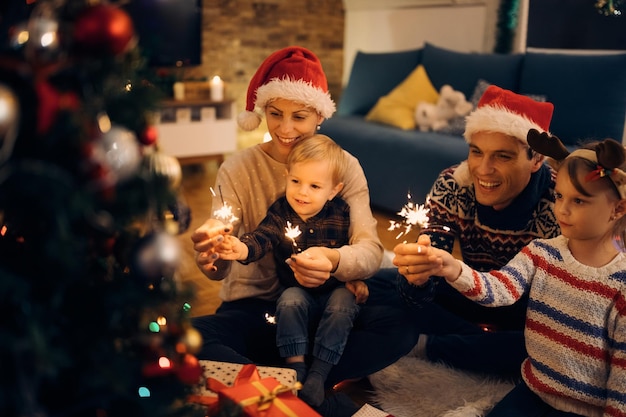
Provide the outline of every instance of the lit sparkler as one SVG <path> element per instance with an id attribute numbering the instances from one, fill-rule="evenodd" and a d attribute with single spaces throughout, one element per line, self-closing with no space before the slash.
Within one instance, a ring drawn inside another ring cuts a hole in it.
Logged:
<path id="1" fill-rule="evenodd" d="M 287 227 L 285 227 L 286 232 L 285 236 L 291 239 L 293 244 L 293 251 L 295 255 L 296 253 L 297 244 L 295 239 L 302 233 L 300 230 L 298 224 L 294 227 L 292 227 L 291 221 L 287 221 Z"/>
<path id="2" fill-rule="evenodd" d="M 219 188 L 220 194 L 220 198 L 222 202 L 222 207 L 214 212 L 213 214 L 215 218 L 231 224 L 238 220 L 238 217 L 234 216 L 233 211 L 232 213 L 232 208 L 229 204 L 224 201 L 221 190 L 221 185 Z M 210 191 L 215 198 L 216 194 L 211 186 Z"/>
<path id="3" fill-rule="evenodd" d="M 428 227 L 429 218 L 428 215 L 429 209 L 425 209 L 425 205 L 415 204 L 412 200 L 410 192 L 407 195 L 408 201 L 397 214 L 405 220 L 398 222 L 390 219 L 390 225 L 387 230 L 391 231 L 399 229 L 402 229 L 395 238 L 397 239 L 408 234 L 414 226 L 419 226 L 420 228 L 424 228 Z"/>

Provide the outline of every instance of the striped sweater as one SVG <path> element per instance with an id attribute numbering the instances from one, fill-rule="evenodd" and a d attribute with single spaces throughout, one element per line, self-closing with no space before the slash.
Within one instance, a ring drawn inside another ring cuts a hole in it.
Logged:
<path id="1" fill-rule="evenodd" d="M 620 252 L 608 265 L 598 268 L 583 265 L 574 258 L 568 248 L 567 238 L 561 236 L 551 239 L 538 239 L 530 243 L 504 267 L 498 271 L 483 273 L 473 270 L 464 264 L 460 278 L 451 284 L 465 296 L 485 306 L 510 305 L 528 291 L 529 298 L 525 329 L 525 336 L 528 355 L 522 366 L 522 375 L 529 388 L 554 408 L 587 416 L 626 416 L 626 254 Z"/>

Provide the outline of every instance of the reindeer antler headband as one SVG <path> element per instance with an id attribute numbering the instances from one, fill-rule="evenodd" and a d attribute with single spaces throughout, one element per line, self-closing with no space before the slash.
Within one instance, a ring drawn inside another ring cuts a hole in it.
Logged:
<path id="1" fill-rule="evenodd" d="M 626 200 L 626 172 L 619 168 L 626 160 L 626 153 L 624 147 L 620 143 L 613 139 L 606 139 L 598 143 L 594 149 L 578 149 L 570 153 L 568 149 L 562 143 L 559 138 L 546 132 L 540 133 L 538 130 L 530 129 L 527 135 L 527 140 L 530 147 L 535 151 L 539 153 L 552 158 L 560 164 L 566 159 L 570 157 L 579 157 L 590 161 L 596 165 L 596 169 L 589 173 L 584 179 L 588 181 L 593 181 L 603 177 L 608 177 L 615 185 L 621 198 Z"/>

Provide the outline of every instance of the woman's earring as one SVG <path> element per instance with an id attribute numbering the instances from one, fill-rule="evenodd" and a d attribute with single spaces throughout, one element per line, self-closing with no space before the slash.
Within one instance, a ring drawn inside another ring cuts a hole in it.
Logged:
<path id="1" fill-rule="evenodd" d="M 318 124 L 316 129 L 319 131 L 321 129 L 321 125 Z"/>

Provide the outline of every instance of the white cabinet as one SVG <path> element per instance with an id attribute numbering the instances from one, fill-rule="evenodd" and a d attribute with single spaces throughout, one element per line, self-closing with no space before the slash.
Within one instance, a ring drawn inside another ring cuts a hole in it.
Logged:
<path id="1" fill-rule="evenodd" d="M 158 145 L 162 152 L 177 157 L 183 162 L 203 159 L 209 157 L 216 157 L 223 159 L 224 155 L 235 151 L 237 146 L 236 108 L 234 100 L 227 100 L 218 102 L 206 100 L 168 100 L 161 103 L 160 118 L 157 128 L 159 132 Z"/>

